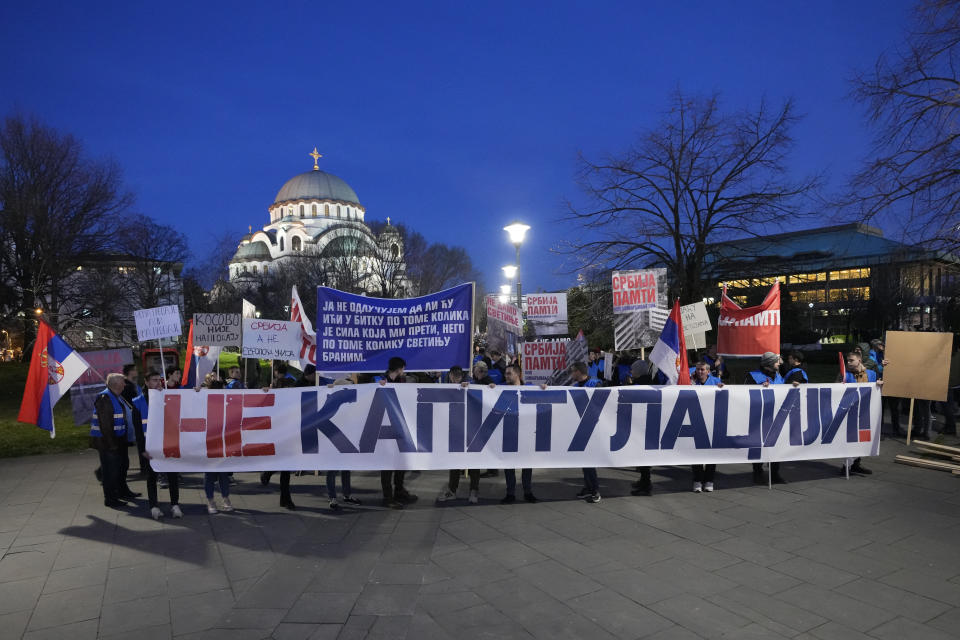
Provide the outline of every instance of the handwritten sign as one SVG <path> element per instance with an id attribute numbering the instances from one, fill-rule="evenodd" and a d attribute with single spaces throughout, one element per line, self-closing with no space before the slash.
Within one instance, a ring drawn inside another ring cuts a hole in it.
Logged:
<path id="1" fill-rule="evenodd" d="M 243 318 L 243 330 L 241 356 L 245 358 L 252 358 L 286 360 L 297 359 L 299 353 L 301 324 L 297 322 L 251 318 Z"/>
<path id="2" fill-rule="evenodd" d="M 196 313 L 193 317 L 194 345 L 213 346 L 241 346 L 241 314 L 207 313 Z"/>
<path id="3" fill-rule="evenodd" d="M 168 305 L 166 306 L 136 310 L 134 316 L 139 341 L 144 342 L 163 338 L 180 336 L 182 332 L 182 326 L 178 305 Z"/>

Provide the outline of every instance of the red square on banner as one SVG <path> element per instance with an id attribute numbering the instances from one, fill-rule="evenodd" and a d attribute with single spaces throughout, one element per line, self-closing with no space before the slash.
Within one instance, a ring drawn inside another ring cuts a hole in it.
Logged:
<path id="1" fill-rule="evenodd" d="M 859 430 L 859 442 L 870 442 L 871 438 L 871 430 Z"/>

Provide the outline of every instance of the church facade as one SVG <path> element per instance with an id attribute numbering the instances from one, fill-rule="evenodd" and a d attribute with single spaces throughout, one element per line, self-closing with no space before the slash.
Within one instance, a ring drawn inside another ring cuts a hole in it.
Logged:
<path id="1" fill-rule="evenodd" d="M 337 286 L 337 273 L 371 294 L 388 289 L 398 295 L 404 294 L 404 249 L 402 239 L 396 228 L 388 224 L 380 234 L 374 234 L 365 221 L 366 211 L 352 187 L 339 177 L 321 170 L 318 165 L 319 154 L 315 148 L 313 170 L 292 177 L 282 186 L 272 204 L 268 207 L 270 222 L 261 229 L 243 236 L 229 265 L 229 280 L 239 286 L 283 267 L 285 262 L 306 259 L 317 260 L 329 266 L 332 274 L 331 281 L 323 284 Z M 388 288 L 383 285 L 387 277 L 392 281 Z"/>

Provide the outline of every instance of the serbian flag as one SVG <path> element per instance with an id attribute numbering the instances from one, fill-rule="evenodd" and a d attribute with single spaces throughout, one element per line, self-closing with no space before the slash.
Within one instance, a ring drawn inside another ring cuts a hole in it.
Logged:
<path id="1" fill-rule="evenodd" d="M 742 308 L 727 296 L 726 286 L 724 286 L 721 301 L 721 307 L 718 320 L 718 354 L 725 356 L 744 357 L 759 357 L 765 352 L 780 353 L 780 296 L 779 281 L 775 281 L 761 305 L 746 308 Z"/>
<path id="2" fill-rule="evenodd" d="M 309 319 L 304 312 L 304 308 L 298 294 L 296 284 L 292 287 L 290 311 L 291 315 L 290 321 L 301 323 L 301 344 L 299 354 L 299 363 L 301 370 L 308 364 L 316 365 L 316 347 L 317 345 L 316 334 Z"/>
<path id="3" fill-rule="evenodd" d="M 66 344 L 52 329 L 48 324 L 41 320 L 38 325 L 38 330 L 31 358 L 23 399 L 18 417 L 18 421 L 35 425 L 50 432 L 51 438 L 55 437 L 55 427 L 53 417 L 53 409 L 58 400 L 65 395 L 73 384 L 90 366 L 82 356 Z"/>
<path id="4" fill-rule="evenodd" d="M 670 314 L 665 323 L 663 329 L 657 342 L 650 354 L 650 360 L 666 377 L 670 384 L 690 385 L 689 368 L 680 310 L 679 299 L 676 299 Z"/>
<path id="5" fill-rule="evenodd" d="M 213 347 L 201 345 L 195 346 L 193 338 L 193 320 L 190 319 L 187 349 L 186 353 L 187 357 L 181 388 L 194 388 L 200 386 L 207 374 L 217 369 L 221 346 Z"/>

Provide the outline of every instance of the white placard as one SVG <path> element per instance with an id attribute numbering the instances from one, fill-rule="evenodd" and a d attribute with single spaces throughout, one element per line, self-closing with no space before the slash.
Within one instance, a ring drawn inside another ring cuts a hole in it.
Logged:
<path id="1" fill-rule="evenodd" d="M 241 314 L 207 313 L 196 313 L 193 317 L 193 345 L 198 346 L 241 346 Z"/>
<path id="2" fill-rule="evenodd" d="M 165 306 L 136 310 L 134 314 L 139 343 L 164 338 L 180 336 L 182 332 L 182 326 L 178 305 L 169 305 Z"/>
<path id="3" fill-rule="evenodd" d="M 567 313 L 567 300 L 565 291 L 557 293 L 547 293 L 527 294 L 525 298 L 526 304 L 526 318 L 538 336 L 549 335 L 564 335 L 568 334 Z"/>
<path id="4" fill-rule="evenodd" d="M 243 335 L 241 356 L 245 358 L 275 359 L 284 361 L 298 358 L 299 351 L 301 344 L 301 324 L 297 322 L 251 318 L 243 318 Z"/>
<path id="5" fill-rule="evenodd" d="M 680 307 L 683 329 L 685 335 L 702 334 L 713 329 L 707 311 L 705 304 L 701 301 Z"/>

